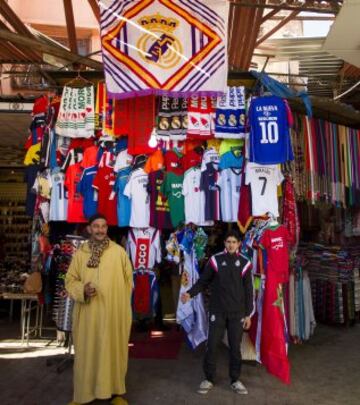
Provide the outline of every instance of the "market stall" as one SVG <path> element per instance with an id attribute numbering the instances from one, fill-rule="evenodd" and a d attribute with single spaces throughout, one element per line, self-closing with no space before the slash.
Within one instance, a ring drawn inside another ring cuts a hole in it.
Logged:
<path id="1" fill-rule="evenodd" d="M 194 9 L 193 2 L 183 2 L 183 7 L 173 6 L 168 2 L 145 3 L 135 13 L 124 5 L 121 13 L 133 24 L 124 24 L 122 19 L 115 18 L 110 2 L 102 1 L 101 27 L 105 80 L 90 80 L 86 71 L 80 71 L 65 83 L 58 95 L 43 96 L 35 100 L 24 161 L 27 183 L 26 213 L 32 220 L 30 273 L 42 273 L 42 300 L 53 307 L 53 317 L 59 331 L 71 332 L 72 303 L 63 286 L 64 278 L 73 253 L 86 235 L 86 221 L 97 212 L 105 215 L 110 226 L 110 236 L 126 248 L 134 267 L 133 315 L 138 322 L 161 315 L 159 273 L 171 273 L 172 310 L 194 349 L 207 338 L 206 297 L 199 295 L 185 310 L 179 300 L 179 293 L 191 287 L 197 280 L 208 258 L 223 248 L 222 238 L 226 229 L 237 228 L 243 233 L 242 253 L 251 259 L 255 291 L 254 323 L 247 336 L 246 349 L 273 374 L 286 383 L 290 383 L 290 367 L 287 355 L 288 343 L 307 341 L 315 329 L 316 320 L 344 323 L 355 320 L 360 304 L 357 292 L 359 281 L 358 250 L 325 247 L 328 242 L 341 244 L 341 232 L 347 222 L 358 224 L 360 200 L 360 131 L 311 114 L 311 102 L 305 102 L 308 116 L 293 111 L 286 98 L 293 99 L 293 94 L 280 95 L 259 76 L 249 84 L 228 82 L 226 43 L 228 4 L 220 1 L 212 10 L 204 4 Z M 329 239 L 329 223 L 336 225 L 335 214 L 317 223 L 310 214 L 321 205 L 339 210 L 343 222 Z M 186 42 L 187 34 L 193 41 Z"/>

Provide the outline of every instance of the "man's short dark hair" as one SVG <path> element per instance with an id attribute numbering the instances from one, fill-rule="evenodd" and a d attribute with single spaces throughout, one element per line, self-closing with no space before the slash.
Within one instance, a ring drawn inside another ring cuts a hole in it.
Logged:
<path id="1" fill-rule="evenodd" d="M 235 238 L 239 243 L 241 240 L 241 238 L 239 232 L 235 230 L 232 230 L 228 231 L 225 235 L 224 241 L 225 241 L 230 237 L 231 237 Z"/>
<path id="2" fill-rule="evenodd" d="M 98 219 L 104 219 L 107 223 L 107 217 L 106 219 L 105 215 L 98 213 L 97 213 L 93 215 L 89 218 L 88 222 L 88 226 L 89 225 L 93 224 L 91 223 L 97 220 Z"/>

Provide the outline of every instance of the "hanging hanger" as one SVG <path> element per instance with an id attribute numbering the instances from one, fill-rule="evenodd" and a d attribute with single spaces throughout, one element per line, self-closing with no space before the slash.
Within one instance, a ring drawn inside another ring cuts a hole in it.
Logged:
<path id="1" fill-rule="evenodd" d="M 86 79 L 80 74 L 80 70 L 77 71 L 77 76 L 73 79 L 66 83 L 65 82 L 65 86 L 70 87 L 77 88 L 81 88 L 89 86 L 93 86 L 93 83 L 90 81 Z"/>
<path id="2" fill-rule="evenodd" d="M 279 222 L 278 222 L 276 217 L 272 214 L 274 213 L 268 212 L 267 215 L 270 221 L 269 224 L 271 226 L 275 226 L 279 225 Z"/>

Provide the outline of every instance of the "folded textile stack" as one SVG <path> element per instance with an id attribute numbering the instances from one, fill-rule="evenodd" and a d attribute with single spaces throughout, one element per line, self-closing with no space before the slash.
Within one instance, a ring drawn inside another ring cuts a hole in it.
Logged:
<path id="1" fill-rule="evenodd" d="M 359 265 L 360 249 L 356 247 L 346 248 L 339 246 L 329 246 L 313 243 L 301 244 L 299 253 L 303 255 L 307 263 L 306 268 L 308 271 L 311 284 L 315 315 L 317 320 L 328 323 L 349 323 L 355 319 L 355 312 L 360 311 L 360 290 Z"/>

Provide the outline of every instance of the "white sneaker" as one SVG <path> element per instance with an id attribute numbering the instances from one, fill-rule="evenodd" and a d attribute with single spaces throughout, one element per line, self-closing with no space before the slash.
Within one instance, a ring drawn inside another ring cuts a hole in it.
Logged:
<path id="1" fill-rule="evenodd" d="M 240 394 L 244 395 L 248 394 L 248 392 L 245 386 L 239 381 L 239 380 L 231 384 L 231 388 L 238 394 Z"/>
<path id="2" fill-rule="evenodd" d="M 209 390 L 213 388 L 213 383 L 207 380 L 203 380 L 200 385 L 198 390 L 196 391 L 200 394 L 207 394 Z"/>

